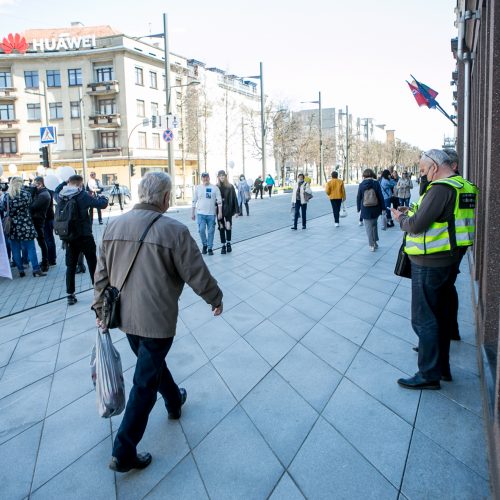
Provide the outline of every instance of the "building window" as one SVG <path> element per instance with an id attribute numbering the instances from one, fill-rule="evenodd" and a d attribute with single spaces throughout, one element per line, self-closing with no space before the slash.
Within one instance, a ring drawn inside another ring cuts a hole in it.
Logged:
<path id="1" fill-rule="evenodd" d="M 47 70 L 46 74 L 47 76 L 47 86 L 50 87 L 60 87 L 61 85 L 61 78 L 60 71 L 58 70 Z"/>
<path id="2" fill-rule="evenodd" d="M 82 70 L 79 68 L 75 69 L 68 69 L 68 78 L 69 86 L 81 86 L 82 84 Z"/>
<path id="3" fill-rule="evenodd" d="M 96 76 L 97 82 L 104 82 L 113 80 L 114 77 L 113 72 L 113 68 L 111 67 L 102 67 L 96 69 Z"/>
<path id="4" fill-rule="evenodd" d="M 58 102 L 54 103 L 49 103 L 49 111 L 50 119 L 62 119 L 63 117 L 63 109 L 62 102 Z"/>
<path id="5" fill-rule="evenodd" d="M 12 80 L 11 73 L 6 71 L 0 71 L 0 88 L 12 88 Z"/>
<path id="6" fill-rule="evenodd" d="M 71 101 L 70 104 L 71 118 L 79 118 L 80 116 L 80 105 L 79 101 Z"/>
<path id="7" fill-rule="evenodd" d="M 158 103 L 152 102 L 151 103 L 151 116 L 158 116 Z"/>
<path id="8" fill-rule="evenodd" d="M 14 104 L 7 103 L 3 103 L 1 104 L 0 105 L 0 120 L 4 121 L 9 120 L 15 120 L 14 105 Z"/>
<path id="9" fill-rule="evenodd" d="M 28 120 L 41 120 L 41 111 L 40 104 L 27 104 L 28 118 Z"/>
<path id="10" fill-rule="evenodd" d="M 160 149 L 160 134 L 156 133 L 153 133 L 152 136 L 152 145 L 153 149 Z"/>
<path id="11" fill-rule="evenodd" d="M 117 147 L 117 133 L 115 132 L 101 132 L 100 135 L 100 140 L 101 148 L 106 148 L 108 149 Z"/>
<path id="12" fill-rule="evenodd" d="M 152 71 L 150 71 L 150 87 L 154 89 L 157 89 L 157 73 Z"/>
<path id="13" fill-rule="evenodd" d="M 139 148 L 144 149 L 146 149 L 147 145 L 146 138 L 146 133 L 144 132 L 139 132 L 138 134 L 139 144 Z"/>
<path id="14" fill-rule="evenodd" d="M 0 154 L 13 154 L 17 153 L 17 141 L 16 136 L 10 136 L 4 137 L 6 136 L 0 136 Z"/>
<path id="15" fill-rule="evenodd" d="M 39 78 L 38 71 L 25 71 L 24 73 L 25 83 L 25 87 L 28 88 L 38 88 L 39 86 Z"/>
<path id="16" fill-rule="evenodd" d="M 73 134 L 72 136 L 73 150 L 80 150 L 82 149 L 81 138 L 81 134 Z"/>
<path id="17" fill-rule="evenodd" d="M 142 86 L 144 85 L 143 76 L 143 69 L 139 67 L 135 67 L 135 83 Z"/>
<path id="18" fill-rule="evenodd" d="M 98 101 L 98 110 L 99 114 L 104 115 L 108 115 L 115 114 L 116 112 L 116 100 L 114 99 L 104 99 Z"/>
<path id="19" fill-rule="evenodd" d="M 137 100 L 137 116 L 140 117 L 145 117 L 145 104 L 144 100 Z"/>

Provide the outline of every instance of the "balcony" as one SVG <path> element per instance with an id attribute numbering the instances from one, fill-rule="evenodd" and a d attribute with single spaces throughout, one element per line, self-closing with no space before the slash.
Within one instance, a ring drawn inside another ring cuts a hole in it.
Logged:
<path id="1" fill-rule="evenodd" d="M 0 100 L 2 100 L 13 101 L 17 99 L 17 96 L 15 94 L 17 90 L 16 88 L 8 87 L 2 87 L 4 88 L 0 88 Z"/>
<path id="2" fill-rule="evenodd" d="M 89 127 L 92 128 L 102 127 L 103 128 L 116 128 L 121 126 L 121 119 L 119 113 L 109 114 L 104 114 L 96 113 L 96 114 L 89 116 Z"/>
<path id="3" fill-rule="evenodd" d="M 110 95 L 115 94 L 119 92 L 119 84 L 117 80 L 110 80 L 112 81 L 96 82 L 87 84 L 87 94 L 91 96 L 95 96 Z"/>
<path id="4" fill-rule="evenodd" d="M 20 130 L 19 120 L 15 119 L 11 120 L 0 120 L 0 132 L 15 132 L 19 130 Z"/>
<path id="5" fill-rule="evenodd" d="M 100 148 L 96 148 L 92 150 L 92 154 L 101 156 L 104 155 L 117 155 L 121 154 L 121 149 L 120 147 L 102 148 L 104 147 Z"/>

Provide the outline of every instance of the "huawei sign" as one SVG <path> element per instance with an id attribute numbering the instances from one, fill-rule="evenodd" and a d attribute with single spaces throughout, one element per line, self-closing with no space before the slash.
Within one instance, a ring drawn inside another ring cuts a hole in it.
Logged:
<path id="1" fill-rule="evenodd" d="M 14 36 L 11 32 L 5 39 L 5 36 L 0 44 L 0 48 L 4 51 L 5 54 L 10 54 L 15 51 L 19 53 L 26 53 L 28 46 L 26 39 L 17 33 Z"/>

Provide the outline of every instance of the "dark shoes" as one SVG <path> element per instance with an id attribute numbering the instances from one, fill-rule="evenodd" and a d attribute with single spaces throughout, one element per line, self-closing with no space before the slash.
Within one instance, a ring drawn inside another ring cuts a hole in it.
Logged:
<path id="1" fill-rule="evenodd" d="M 226 246 L 227 250 L 227 253 L 231 253 L 232 251 L 231 243 L 229 241 Z"/>
<path id="2" fill-rule="evenodd" d="M 441 380 L 447 382 L 452 382 L 453 379 L 451 373 L 450 374 L 442 375 L 441 376 Z"/>
<path id="3" fill-rule="evenodd" d="M 461 341 L 461 337 L 460 337 L 459 333 L 455 333 L 457 334 L 452 334 L 450 338 L 451 340 L 456 341 Z"/>
<path id="4" fill-rule="evenodd" d="M 101 220 L 99 220 L 99 225 L 103 225 L 103 221 Z"/>
<path id="5" fill-rule="evenodd" d="M 213 251 L 210 247 L 210 249 L 208 249 L 208 254 L 209 256 L 213 256 Z"/>
<path id="6" fill-rule="evenodd" d="M 44 272 L 41 271 L 43 270 L 37 270 L 39 271 L 34 271 L 33 273 L 33 277 L 45 277 L 46 275 L 46 273 Z"/>
<path id="7" fill-rule="evenodd" d="M 203 245 L 202 250 L 202 254 L 207 254 L 207 246 L 205 245 Z"/>
<path id="8" fill-rule="evenodd" d="M 421 375 L 417 373 L 413 377 L 406 379 L 398 379 L 397 383 L 404 388 L 418 390 L 424 389 L 433 390 L 438 390 L 441 388 L 439 380 L 437 381 L 432 381 L 424 379 Z"/>
<path id="9" fill-rule="evenodd" d="M 20 277 L 22 278 L 26 276 L 25 272 L 24 271 L 20 271 L 19 274 Z"/>
<path id="10" fill-rule="evenodd" d="M 119 461 L 116 457 L 112 457 L 109 467 L 112 471 L 123 473 L 127 472 L 133 469 L 143 469 L 147 467 L 151 463 L 152 459 L 151 454 L 147 453 L 139 453 L 131 463 Z"/>
<path id="11" fill-rule="evenodd" d="M 302 226 L 302 229 L 305 230 L 306 228 L 306 226 Z"/>
<path id="12" fill-rule="evenodd" d="M 298 227 L 294 226 L 290 228 L 293 230 L 297 230 L 297 228 Z"/>
<path id="13" fill-rule="evenodd" d="M 73 305 L 77 303 L 77 299 L 75 295 L 73 294 L 69 294 L 67 297 L 67 301 L 68 305 Z"/>
<path id="14" fill-rule="evenodd" d="M 181 412 L 182 414 L 181 408 L 184 404 L 187 398 L 187 392 L 185 388 L 179 388 L 180 395 L 181 399 L 181 404 L 178 410 L 174 411 L 168 412 L 168 418 L 172 420 L 178 420 L 181 416 Z"/>
<path id="15" fill-rule="evenodd" d="M 41 264 L 40 268 L 43 273 L 44 271 L 46 274 L 49 270 L 49 265 L 47 264 Z"/>
<path id="16" fill-rule="evenodd" d="M 226 254 L 226 245 L 223 245 L 221 249 L 221 254 Z"/>

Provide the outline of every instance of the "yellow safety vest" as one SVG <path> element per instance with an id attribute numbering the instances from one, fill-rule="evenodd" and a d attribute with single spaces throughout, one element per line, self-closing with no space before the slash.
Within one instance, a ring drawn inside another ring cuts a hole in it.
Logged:
<path id="1" fill-rule="evenodd" d="M 426 190 L 407 214 L 411 216 L 417 211 L 428 191 L 434 184 L 447 184 L 456 190 L 456 200 L 454 210 L 454 231 L 450 231 L 449 221 L 441 222 L 433 222 L 426 231 L 416 234 L 407 233 L 404 252 L 410 255 L 424 255 L 451 251 L 457 247 L 465 247 L 473 245 L 475 230 L 475 216 L 474 211 L 476 204 L 478 189 L 475 185 L 459 176 L 454 176 L 449 178 L 441 179 L 430 183 Z"/>

